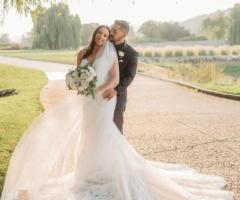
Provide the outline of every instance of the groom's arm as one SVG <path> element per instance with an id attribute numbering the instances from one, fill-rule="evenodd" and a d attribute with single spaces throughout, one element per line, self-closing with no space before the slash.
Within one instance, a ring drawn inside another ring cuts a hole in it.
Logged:
<path id="1" fill-rule="evenodd" d="M 136 51 L 132 51 L 131 55 L 127 64 L 126 68 L 125 68 L 123 73 L 124 73 L 123 77 L 121 77 L 119 83 L 115 89 L 116 90 L 118 94 L 122 94 L 123 91 L 130 85 L 134 78 L 136 74 L 138 62 L 138 53 Z"/>

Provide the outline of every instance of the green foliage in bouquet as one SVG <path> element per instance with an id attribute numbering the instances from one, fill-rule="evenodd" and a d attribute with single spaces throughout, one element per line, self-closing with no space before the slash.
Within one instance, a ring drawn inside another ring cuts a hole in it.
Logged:
<path id="1" fill-rule="evenodd" d="M 75 69 L 68 72 L 66 76 L 66 85 L 68 89 L 72 89 L 77 90 L 77 94 L 80 94 L 86 96 L 92 95 L 93 99 L 95 98 L 96 86 L 97 78 L 95 70 L 93 65 L 89 63 L 85 64 L 87 65 L 80 66 L 80 65 L 75 68 Z"/>

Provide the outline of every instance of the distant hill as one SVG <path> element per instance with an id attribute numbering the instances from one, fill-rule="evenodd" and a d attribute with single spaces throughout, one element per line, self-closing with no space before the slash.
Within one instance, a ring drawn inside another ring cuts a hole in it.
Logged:
<path id="1" fill-rule="evenodd" d="M 220 10 L 219 10 L 213 13 L 207 14 L 206 14 L 194 17 L 189 19 L 182 22 L 179 22 L 179 26 L 180 25 L 184 27 L 192 33 L 197 35 L 200 34 L 200 29 L 203 22 L 206 18 L 211 17 L 212 17 L 217 14 Z M 226 14 L 224 15 L 229 15 L 231 9 L 226 9 L 228 10 L 221 10 L 222 11 Z"/>

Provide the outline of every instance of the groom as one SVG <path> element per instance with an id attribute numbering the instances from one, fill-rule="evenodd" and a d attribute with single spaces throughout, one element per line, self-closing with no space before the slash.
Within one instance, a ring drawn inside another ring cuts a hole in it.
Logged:
<path id="1" fill-rule="evenodd" d="M 125 39 L 128 34 L 129 30 L 129 23 L 123 20 L 115 20 L 115 21 L 111 28 L 110 40 L 113 42 L 117 52 L 118 56 L 120 79 L 119 84 L 113 89 L 107 91 L 102 95 L 105 99 L 109 100 L 116 95 L 117 95 L 117 102 L 114 115 L 114 121 L 118 128 L 121 132 L 123 135 L 123 114 L 125 110 L 126 106 L 127 98 L 127 88 L 133 80 L 136 74 L 138 59 L 138 52 L 131 47 L 131 46 L 126 43 Z"/>

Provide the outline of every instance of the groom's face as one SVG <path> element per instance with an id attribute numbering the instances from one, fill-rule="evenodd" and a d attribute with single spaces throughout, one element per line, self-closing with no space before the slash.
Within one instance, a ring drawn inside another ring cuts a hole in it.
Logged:
<path id="1" fill-rule="evenodd" d="M 127 35 L 127 33 L 123 30 L 121 26 L 116 24 L 114 24 L 111 26 L 110 39 L 111 41 L 116 42 L 120 41 L 126 37 Z"/>

